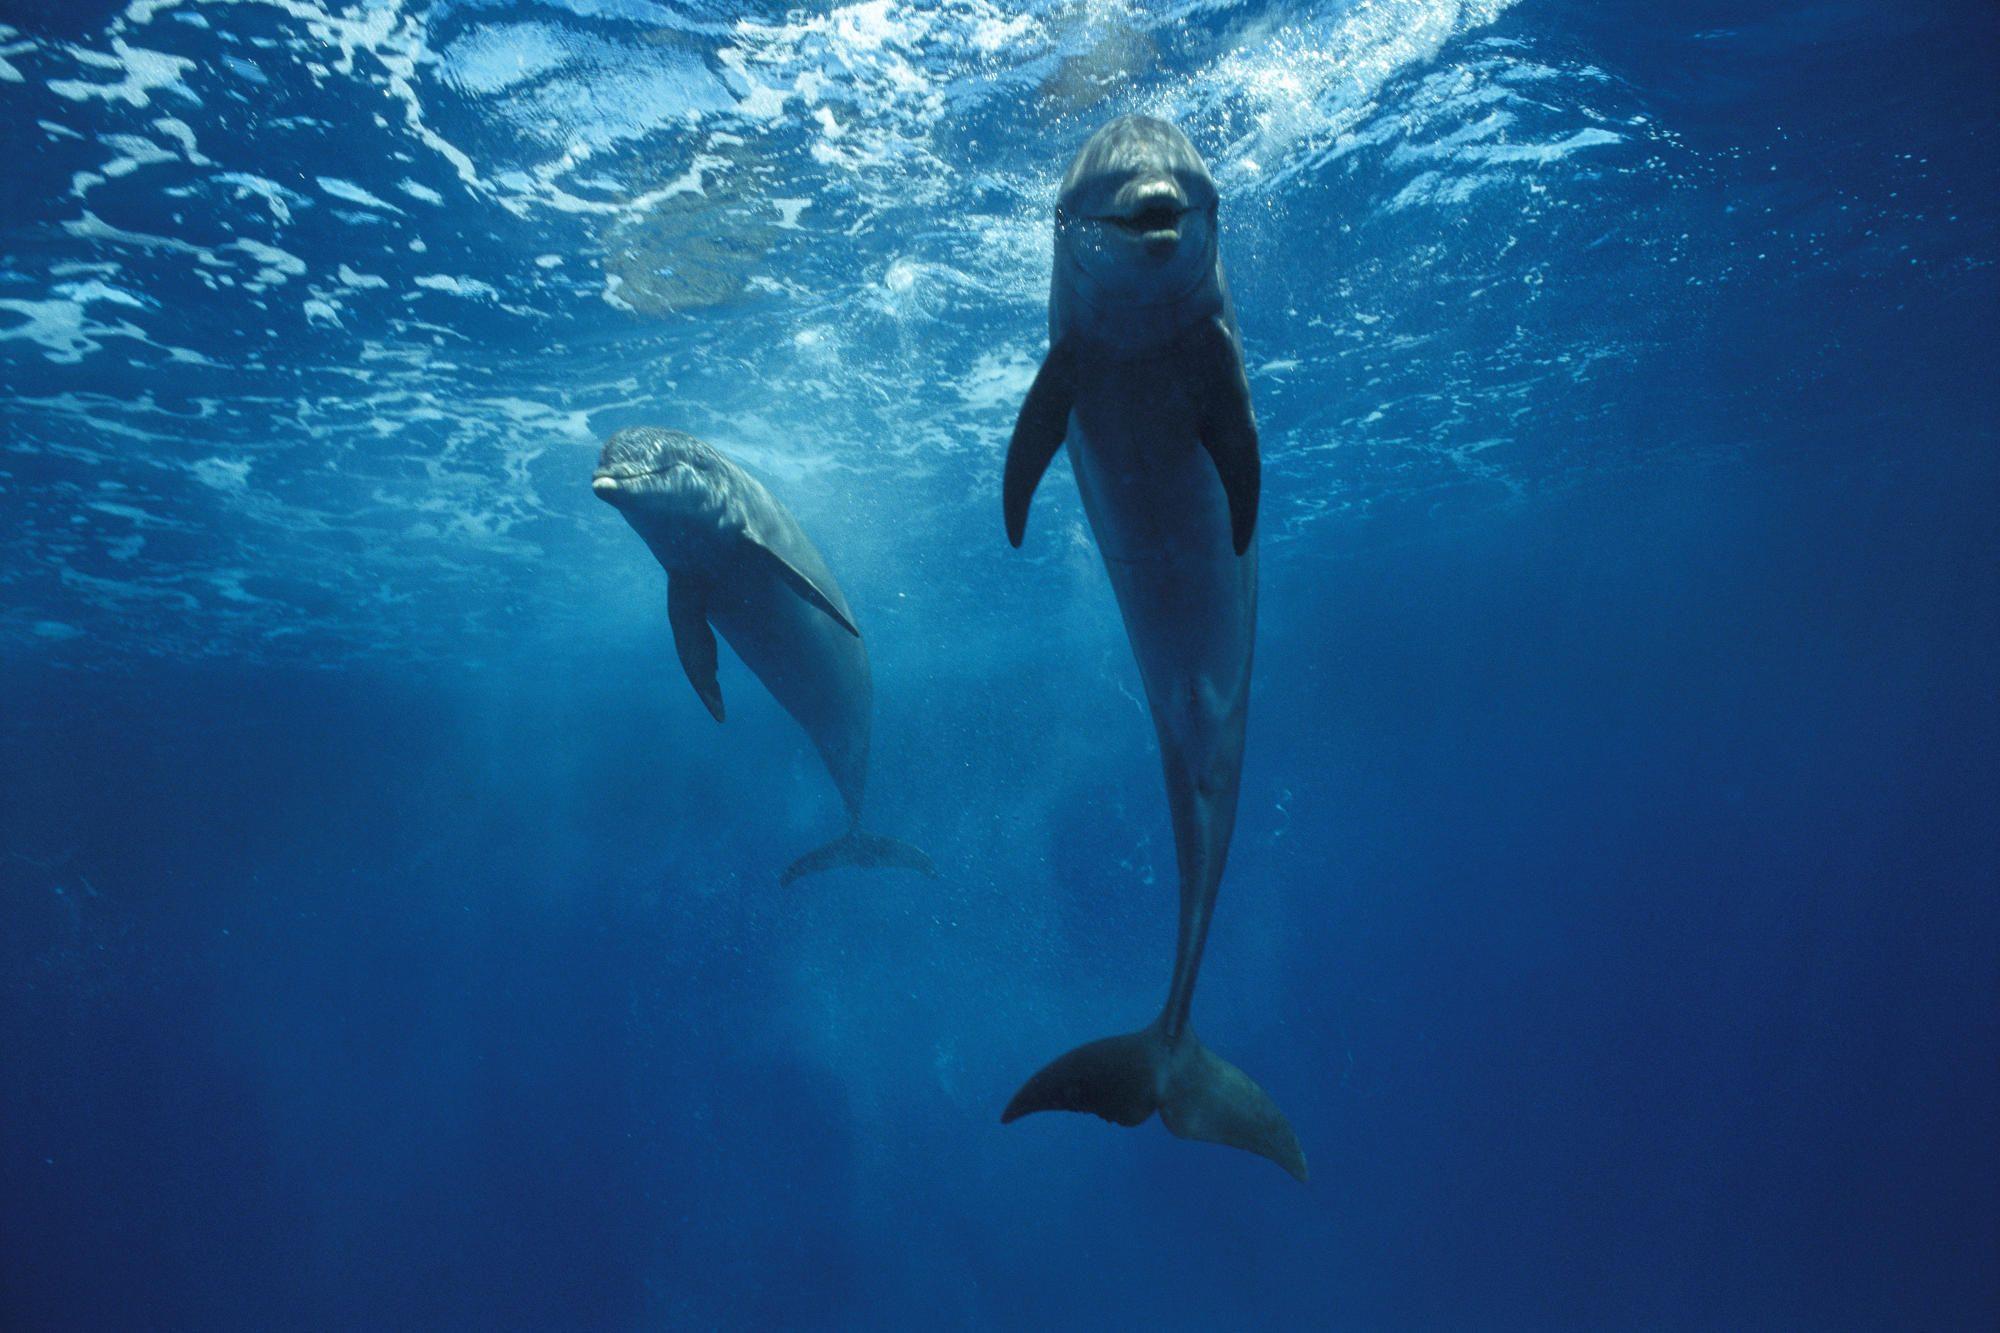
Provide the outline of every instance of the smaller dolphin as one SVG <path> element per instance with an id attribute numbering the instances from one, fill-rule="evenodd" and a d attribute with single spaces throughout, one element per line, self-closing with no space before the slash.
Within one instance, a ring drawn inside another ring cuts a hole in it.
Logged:
<path id="1" fill-rule="evenodd" d="M 614 433 L 604 447 L 591 485 L 639 534 L 668 575 L 668 613 L 679 658 L 697 694 L 718 722 L 724 721 L 715 629 L 807 733 L 822 757 L 847 809 L 848 832 L 792 862 L 780 883 L 840 866 L 893 866 L 937 875 L 930 857 L 914 846 L 860 829 L 858 821 L 866 783 L 873 692 L 868 654 L 845 598 L 824 560 L 792 515 L 762 484 L 712 447 L 683 432 L 639 426 Z"/>

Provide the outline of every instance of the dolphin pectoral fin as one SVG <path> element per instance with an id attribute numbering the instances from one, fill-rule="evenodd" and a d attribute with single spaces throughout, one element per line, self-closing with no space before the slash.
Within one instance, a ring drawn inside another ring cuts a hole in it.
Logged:
<path id="1" fill-rule="evenodd" d="M 718 653 L 716 638 L 707 618 L 707 585 L 694 575 L 682 573 L 669 575 L 669 618 L 678 655 L 691 684 L 717 722 L 725 721 L 724 705 L 717 675 Z"/>
<path id="2" fill-rule="evenodd" d="M 1099 1040 L 1074 1049 L 1042 1069 L 1018 1091 L 1002 1113 L 1003 1124 L 1041 1110 L 1087 1111 L 1122 1127 L 1139 1125 L 1157 1110 L 1167 1128 L 1178 1137 L 1216 1143 L 1251 1152 L 1271 1160 L 1303 1183 L 1307 1178 L 1306 1162 L 1290 1124 L 1263 1090 L 1239 1070 L 1208 1051 L 1189 1031 L 1170 1041 L 1159 1022 L 1138 1032 Z"/>
<path id="3" fill-rule="evenodd" d="M 748 534 L 749 543 L 767 558 L 780 577 L 802 598 L 827 615 L 851 635 L 860 639 L 861 633 L 852 619 L 836 589 L 823 587 L 795 561 L 786 557 L 774 543 L 765 540 L 754 531 Z"/>
<path id="4" fill-rule="evenodd" d="M 1308 1179 L 1307 1165 L 1296 1136 L 1287 1119 L 1264 1090 L 1240 1070 L 1209 1051 L 1188 1031 L 1184 1031 L 1170 1068 L 1160 1110 L 1163 1124 L 1178 1137 L 1222 1144 L 1251 1152 L 1273 1161 L 1302 1183 Z"/>
<path id="5" fill-rule="evenodd" d="M 1076 358 L 1072 346 L 1066 341 L 1055 344 L 1037 373 L 1018 417 L 1010 440 L 1003 473 L 1003 511 L 1008 540 L 1017 549 L 1022 544 L 1030 501 L 1044 472 L 1064 442 L 1076 392 Z"/>
<path id="6" fill-rule="evenodd" d="M 1228 499 L 1233 550 L 1240 556 L 1246 552 L 1254 534 L 1259 504 L 1260 468 L 1254 424 L 1249 424 L 1245 415 L 1246 430 L 1232 424 L 1219 426 L 1203 421 L 1201 441 L 1215 463 Z"/>
<path id="7" fill-rule="evenodd" d="M 1240 556 L 1246 551 L 1256 526 L 1261 486 L 1261 463 L 1257 429 L 1251 406 L 1247 378 L 1237 343 L 1219 319 L 1202 322 L 1185 334 L 1179 348 L 1183 371 L 1196 399 L 1200 440 L 1216 467 L 1228 501 L 1233 549 Z"/>
<path id="8" fill-rule="evenodd" d="M 781 874 L 780 885 L 785 887 L 801 877 L 840 867 L 910 869 L 934 879 L 939 877 L 933 861 L 925 852 L 911 844 L 856 828 L 840 838 L 804 854 L 789 865 Z"/>

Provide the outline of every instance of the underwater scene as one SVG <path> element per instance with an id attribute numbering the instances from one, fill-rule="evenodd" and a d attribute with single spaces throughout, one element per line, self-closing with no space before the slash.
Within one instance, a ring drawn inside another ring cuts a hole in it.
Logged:
<path id="1" fill-rule="evenodd" d="M 1984 1330 L 2000 1322 L 2000 11 L 1988 0 L 822 0 L 0 0 L 0 1325 L 11 1330 L 737 1329 Z"/>

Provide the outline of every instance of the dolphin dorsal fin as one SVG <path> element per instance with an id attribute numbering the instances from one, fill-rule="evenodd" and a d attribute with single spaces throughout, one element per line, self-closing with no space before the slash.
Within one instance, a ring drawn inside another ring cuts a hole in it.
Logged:
<path id="1" fill-rule="evenodd" d="M 861 636 L 836 582 L 817 551 L 796 524 L 787 517 L 783 520 L 772 518 L 754 519 L 745 526 L 744 535 L 750 546 L 770 562 L 771 568 L 801 597 L 835 621 L 841 628 L 857 638 Z"/>
<path id="2" fill-rule="evenodd" d="M 1010 440 L 1003 473 L 1003 512 L 1008 539 L 1016 549 L 1022 545 L 1030 502 L 1044 472 L 1064 443 L 1076 393 L 1076 352 L 1073 344 L 1066 338 L 1053 345 L 1035 377 L 1018 417 Z"/>
<path id="3" fill-rule="evenodd" d="M 698 575 L 683 571 L 669 575 L 669 618 L 678 655 L 691 684 L 717 722 L 725 720 L 724 706 L 717 676 L 718 650 L 716 639 L 707 617 L 709 586 Z"/>
<path id="4" fill-rule="evenodd" d="M 1182 335 L 1176 348 L 1182 372 L 1195 397 L 1201 443 L 1213 461 L 1227 497 L 1234 550 L 1240 557 L 1247 549 L 1257 522 L 1261 482 L 1260 448 L 1240 347 L 1220 317 L 1201 321 Z"/>

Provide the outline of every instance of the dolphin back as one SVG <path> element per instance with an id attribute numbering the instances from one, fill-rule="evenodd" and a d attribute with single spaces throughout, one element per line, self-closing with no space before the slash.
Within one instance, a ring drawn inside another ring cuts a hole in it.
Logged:
<path id="1" fill-rule="evenodd" d="M 792 514 L 754 477 L 733 464 L 741 494 L 739 508 L 746 538 L 775 561 L 781 576 L 805 599 L 822 610 L 851 634 L 860 636 L 852 612 L 828 564 Z"/>

